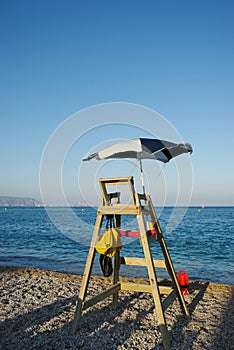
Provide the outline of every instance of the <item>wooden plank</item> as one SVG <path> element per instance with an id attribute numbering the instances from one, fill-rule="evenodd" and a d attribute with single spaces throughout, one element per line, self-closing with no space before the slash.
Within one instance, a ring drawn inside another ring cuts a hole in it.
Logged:
<path id="1" fill-rule="evenodd" d="M 100 302 L 106 298 L 116 293 L 120 290 L 120 283 L 117 283 L 105 291 L 91 298 L 84 303 L 83 310 L 85 310 L 90 307 Z"/>
<path id="2" fill-rule="evenodd" d="M 156 259 L 158 260 L 154 259 L 153 258 L 154 267 L 161 268 L 166 268 L 165 261 L 163 260 Z"/>
<path id="3" fill-rule="evenodd" d="M 125 181 L 129 181 L 133 179 L 133 176 L 125 176 L 123 177 L 118 177 L 104 178 L 100 178 L 99 181 L 102 182 L 112 182 Z"/>
<path id="4" fill-rule="evenodd" d="M 114 257 L 114 266 L 113 281 L 113 285 L 116 285 L 119 281 L 119 276 L 120 260 L 120 256 L 119 252 L 117 252 Z M 113 300 L 112 304 L 115 311 L 117 309 L 118 299 L 118 290 L 117 292 L 113 294 Z"/>
<path id="5" fill-rule="evenodd" d="M 149 195 L 147 195 L 148 203 L 149 203 L 149 207 L 151 211 L 151 215 L 155 223 L 157 232 L 158 232 L 158 240 L 160 244 L 164 257 L 168 273 L 171 277 L 178 297 L 181 308 L 183 312 L 186 316 L 190 316 L 182 293 L 177 278 L 173 264 L 165 241 L 162 233 L 161 228 L 156 215 L 151 199 Z"/>
<path id="6" fill-rule="evenodd" d="M 168 286 L 163 286 L 161 285 L 159 286 L 160 294 L 170 294 L 173 290 L 173 288 Z"/>
<path id="7" fill-rule="evenodd" d="M 170 340 L 169 335 L 167 329 L 165 317 L 162 307 L 159 287 L 157 282 L 157 278 L 153 262 L 152 256 L 147 237 L 145 225 L 143 217 L 143 214 L 139 215 L 137 215 L 137 219 L 139 227 L 141 234 L 142 246 L 143 248 L 148 270 L 149 278 L 152 290 L 153 299 L 154 299 L 155 308 L 155 312 L 158 322 L 160 330 L 162 336 L 163 344 L 165 350 L 169 350 L 170 348 Z"/>
<path id="8" fill-rule="evenodd" d="M 100 186 L 102 191 L 102 195 L 106 205 L 110 204 L 110 200 L 108 196 L 107 188 L 105 187 L 110 186 L 117 186 L 128 185 L 129 187 L 132 200 L 132 203 L 135 204 L 135 192 L 133 178 L 134 177 L 130 176 L 129 177 L 109 178 L 103 178 L 99 179 Z"/>
<path id="9" fill-rule="evenodd" d="M 138 215 L 140 212 L 140 207 L 134 205 L 120 204 L 111 204 L 113 205 L 99 206 L 98 210 L 98 214 L 106 215 L 107 214 L 112 214 L 131 215 Z"/>
<path id="10" fill-rule="evenodd" d="M 102 204 L 106 205 L 109 205 L 110 203 L 110 199 L 109 199 L 105 184 L 99 180 L 100 186 L 102 192 L 102 196 L 104 203 Z"/>
<path id="11" fill-rule="evenodd" d="M 82 308 L 85 298 L 91 273 L 95 255 L 96 251 L 95 249 L 95 245 L 98 239 L 103 219 L 103 215 L 97 215 L 96 221 L 90 246 L 89 252 L 87 258 L 84 272 L 80 289 L 78 300 L 72 325 L 72 334 L 75 334 L 79 326 L 81 320 Z"/>
<path id="12" fill-rule="evenodd" d="M 144 284 L 140 283 L 134 283 L 124 282 L 120 282 L 121 286 L 121 290 L 126 291 L 144 292 L 148 293 L 152 293 L 152 290 L 151 285 Z"/>
<path id="13" fill-rule="evenodd" d="M 173 284 L 178 297 L 179 302 L 181 307 L 182 312 L 187 316 L 189 316 L 189 312 L 186 305 L 185 300 L 180 287 L 174 268 L 171 258 L 164 239 L 162 235 L 161 234 L 161 238 L 159 238 L 160 243 L 164 256 L 168 272 L 172 279 Z"/>
<path id="14" fill-rule="evenodd" d="M 107 186 L 124 185 L 128 185 L 129 183 L 133 183 L 133 176 L 127 176 L 129 177 L 125 177 L 109 178 L 100 178 L 99 181 L 100 184 L 105 184 Z"/>
<path id="15" fill-rule="evenodd" d="M 147 266 L 147 264 L 145 258 L 141 258 L 127 257 L 121 257 L 121 261 L 120 262 L 121 264 L 137 266 Z M 165 262 L 166 261 L 162 260 L 153 259 L 153 261 L 154 267 L 161 268 L 166 268 Z"/>
<path id="16" fill-rule="evenodd" d="M 152 293 L 152 286 L 149 284 L 136 283 L 128 282 L 120 282 L 121 284 L 121 290 L 126 290 L 130 291 L 141 292 Z M 160 295 L 161 294 L 170 294 L 173 290 L 173 288 L 168 286 L 159 286 Z"/>

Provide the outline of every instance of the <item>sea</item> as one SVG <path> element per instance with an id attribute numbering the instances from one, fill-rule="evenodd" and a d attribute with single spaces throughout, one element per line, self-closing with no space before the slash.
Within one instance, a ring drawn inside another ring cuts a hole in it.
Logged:
<path id="1" fill-rule="evenodd" d="M 97 207 L 0 207 L 0 266 L 31 267 L 75 274 L 83 274 L 97 213 Z M 179 207 L 164 207 L 155 209 L 176 273 L 182 270 L 186 271 L 190 280 L 206 281 L 234 285 L 234 207 L 191 207 L 187 208 Z M 122 238 L 122 245 L 121 256 L 142 257 L 143 251 L 138 238 L 128 238 Z M 121 266 L 120 275 L 132 277 L 147 277 L 147 271 L 146 267 Z M 138 226 L 134 217 L 125 216 L 121 218 L 121 226 L 125 229 L 136 230 Z M 151 244 L 151 251 L 154 259 L 162 259 L 162 253 L 158 241 Z M 91 275 L 102 275 L 99 260 L 99 254 L 96 253 Z M 156 269 L 157 277 L 168 277 L 167 272 L 163 269 Z M 102 233 L 105 229 L 106 220 L 104 220 L 102 226 Z"/>

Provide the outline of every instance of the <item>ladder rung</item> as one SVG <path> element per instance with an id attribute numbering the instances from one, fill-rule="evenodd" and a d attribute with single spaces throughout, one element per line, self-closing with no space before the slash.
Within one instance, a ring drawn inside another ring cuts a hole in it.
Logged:
<path id="1" fill-rule="evenodd" d="M 145 258 L 141 258 L 125 257 L 120 257 L 120 262 L 121 264 L 137 266 L 147 266 L 146 260 Z M 161 268 L 166 268 L 166 265 L 164 260 L 153 259 L 154 267 Z"/>
<path id="2" fill-rule="evenodd" d="M 152 289 L 150 285 L 137 283 L 121 282 L 121 290 L 128 291 L 142 292 L 146 292 L 151 293 L 152 291 Z"/>
<path id="3" fill-rule="evenodd" d="M 152 293 L 152 289 L 151 285 L 147 284 L 138 283 L 120 282 L 121 286 L 120 289 L 126 291 L 145 292 Z M 173 290 L 173 288 L 168 286 L 159 286 L 160 295 L 161 294 L 170 294 Z"/>
<path id="4" fill-rule="evenodd" d="M 172 287 L 166 286 L 159 286 L 160 294 L 170 294 L 174 289 Z"/>

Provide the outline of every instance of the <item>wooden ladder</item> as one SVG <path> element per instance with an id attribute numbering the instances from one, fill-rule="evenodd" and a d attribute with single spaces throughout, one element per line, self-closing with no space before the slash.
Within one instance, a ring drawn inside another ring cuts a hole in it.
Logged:
<path id="1" fill-rule="evenodd" d="M 140 194 L 135 192 L 133 178 L 133 176 L 128 177 L 108 178 L 101 178 L 99 181 L 102 194 L 102 200 L 97 212 L 96 222 L 94 227 L 93 234 L 84 272 L 73 322 L 72 329 L 73 334 L 77 331 L 81 321 L 82 311 L 92 306 L 110 296 L 113 295 L 113 307 L 116 308 L 118 303 L 118 292 L 128 290 L 138 292 L 143 292 L 152 293 L 155 306 L 155 312 L 162 338 L 164 349 L 170 349 L 170 339 L 167 328 L 164 312 L 176 298 L 178 298 L 182 311 L 185 315 L 189 316 L 185 301 L 179 285 L 173 265 L 150 197 L 148 194 Z M 135 215 L 139 226 L 139 237 L 144 253 L 144 258 L 130 257 L 121 257 L 119 253 L 115 254 L 114 261 L 113 285 L 108 289 L 97 295 L 85 301 L 86 295 L 96 251 L 95 246 L 100 237 L 100 232 L 105 215 L 113 215 L 116 227 L 120 227 L 121 215 Z M 120 264 L 140 266 L 145 266 L 147 267 L 150 284 L 131 283 L 119 281 Z M 131 201 L 127 204 L 120 203 L 120 192 L 112 192 L 108 193 L 107 186 L 113 187 L 127 185 L 129 188 Z M 156 274 L 155 267 L 165 268 L 172 280 L 172 287 L 159 285 Z M 164 259 L 160 260 L 153 259 L 150 247 L 150 243 L 159 242 Z M 156 234 L 149 236 L 145 218 L 149 216 Z M 162 302 L 162 295 L 167 295 L 165 299 Z M 112 198 L 116 200 L 112 204 Z M 142 205 L 141 201 L 145 202 Z"/>

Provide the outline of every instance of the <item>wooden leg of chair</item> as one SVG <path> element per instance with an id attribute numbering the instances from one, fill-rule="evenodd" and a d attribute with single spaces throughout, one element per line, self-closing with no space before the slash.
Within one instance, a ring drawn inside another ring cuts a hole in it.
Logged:
<path id="1" fill-rule="evenodd" d="M 119 276 L 120 260 L 120 256 L 119 252 L 117 252 L 114 257 L 114 270 L 113 281 L 113 285 L 115 285 L 119 280 Z M 118 301 L 118 292 L 117 292 L 113 294 L 113 309 L 115 310 L 117 309 Z"/>
<path id="2" fill-rule="evenodd" d="M 163 236 L 161 232 L 159 235 L 159 240 L 164 257 L 167 269 L 168 272 L 172 279 L 174 285 L 175 291 L 178 297 L 179 302 L 183 313 L 187 316 L 189 316 L 189 312 L 186 305 L 183 294 L 182 293 L 179 284 L 174 268 L 172 261 Z"/>
<path id="3" fill-rule="evenodd" d="M 169 335 L 167 329 L 166 322 L 162 306 L 160 295 L 159 286 L 158 286 L 156 274 L 150 249 L 146 232 L 143 217 L 142 215 L 138 215 L 137 217 L 140 230 L 141 234 L 141 239 L 145 257 L 150 282 L 155 306 L 155 312 L 160 329 L 160 330 L 162 337 L 164 349 L 166 350 L 170 349 L 170 340 Z"/>
<path id="4" fill-rule="evenodd" d="M 96 243 L 98 239 L 101 226 L 103 218 L 103 215 L 98 215 L 97 217 L 92 239 L 88 255 L 84 272 L 80 290 L 77 303 L 76 309 L 72 326 L 72 333 L 74 334 L 77 330 L 79 326 L 81 319 L 82 310 L 84 301 L 85 301 L 86 294 L 91 273 L 94 259 L 96 251 L 95 248 Z"/>

